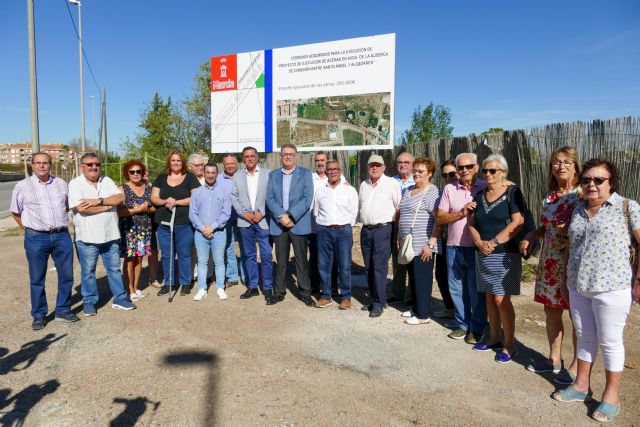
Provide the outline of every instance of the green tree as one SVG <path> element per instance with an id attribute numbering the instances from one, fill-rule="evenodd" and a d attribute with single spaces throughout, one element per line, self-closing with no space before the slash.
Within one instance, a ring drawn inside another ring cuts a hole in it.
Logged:
<path id="1" fill-rule="evenodd" d="M 399 139 L 399 143 L 403 145 L 418 143 L 427 143 L 432 140 L 438 138 L 451 138 L 453 135 L 453 128 L 451 125 L 451 114 L 449 108 L 441 105 L 434 105 L 432 101 L 424 110 L 421 106 L 417 107 L 412 114 L 411 127 L 403 132 Z"/>
<path id="2" fill-rule="evenodd" d="M 493 127 L 482 133 L 482 135 L 486 136 L 494 134 L 496 134 L 504 132 L 504 129 L 499 127 L 493 128 Z"/>
<path id="3" fill-rule="evenodd" d="M 191 96 L 184 100 L 182 104 L 184 112 L 182 119 L 178 124 L 179 145 L 186 153 L 203 152 L 210 152 L 211 144 L 211 77 L 210 62 L 206 61 L 199 66 L 198 71 L 194 78 L 194 85 Z"/>

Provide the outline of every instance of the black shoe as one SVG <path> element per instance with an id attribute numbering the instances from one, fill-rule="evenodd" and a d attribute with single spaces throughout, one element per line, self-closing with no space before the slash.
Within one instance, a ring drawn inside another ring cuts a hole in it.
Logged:
<path id="1" fill-rule="evenodd" d="M 247 289 L 240 297 L 240 299 L 248 299 L 254 296 L 259 296 L 259 290 L 256 288 L 249 288 L 251 289 Z"/>
<path id="2" fill-rule="evenodd" d="M 227 281 L 226 284 L 226 288 L 232 287 L 238 285 L 238 281 L 237 280 L 235 281 Z"/>
<path id="3" fill-rule="evenodd" d="M 274 305 L 279 302 L 278 298 L 272 295 L 269 295 L 265 296 L 265 301 L 266 305 Z"/>
<path id="4" fill-rule="evenodd" d="M 187 295 L 191 293 L 191 286 L 189 285 L 182 285 L 180 288 L 180 295 L 183 296 Z"/>
<path id="5" fill-rule="evenodd" d="M 279 295 L 275 295 L 275 297 L 277 301 L 277 302 L 281 302 L 284 301 L 285 297 L 285 294 L 281 294 Z"/>
<path id="6" fill-rule="evenodd" d="M 58 321 L 70 323 L 74 322 L 79 321 L 79 319 L 77 315 L 71 312 L 67 312 L 67 313 L 60 314 L 56 314 L 55 316 L 55 320 Z"/>
<path id="7" fill-rule="evenodd" d="M 373 307 L 370 312 L 369 315 L 370 318 L 380 317 L 384 311 L 384 308 L 382 307 Z"/>
<path id="8" fill-rule="evenodd" d="M 371 311 L 372 307 L 372 305 L 370 304 L 366 304 L 368 305 L 363 305 L 361 308 L 362 311 Z"/>
<path id="9" fill-rule="evenodd" d="M 40 330 L 44 328 L 46 324 L 46 321 L 44 317 L 40 318 L 34 318 L 32 324 L 32 330 Z"/>
<path id="10" fill-rule="evenodd" d="M 165 295 L 169 293 L 169 288 L 168 286 L 164 286 L 157 292 L 157 296 L 160 296 Z"/>
<path id="11" fill-rule="evenodd" d="M 301 299 L 304 304 L 309 307 L 314 307 L 315 305 L 315 300 L 310 296 L 305 296 L 301 298 Z"/>

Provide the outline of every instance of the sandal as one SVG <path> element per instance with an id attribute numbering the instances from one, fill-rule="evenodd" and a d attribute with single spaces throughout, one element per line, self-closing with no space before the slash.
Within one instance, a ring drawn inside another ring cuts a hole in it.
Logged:
<path id="1" fill-rule="evenodd" d="M 591 418 L 599 422 L 604 423 L 611 422 L 620 412 L 620 405 L 615 405 L 607 403 L 602 401 L 597 407 L 591 415 Z M 601 416 L 596 416 L 597 412 L 603 415 Z"/>
<path id="2" fill-rule="evenodd" d="M 160 289 L 164 286 L 156 280 L 152 281 L 154 282 L 150 282 L 150 286 L 157 289 Z"/>
<path id="3" fill-rule="evenodd" d="M 586 393 L 581 392 L 574 389 L 572 385 L 562 390 L 556 390 L 552 395 L 552 399 L 563 402 L 583 402 L 592 395 L 592 391 L 590 390 Z"/>

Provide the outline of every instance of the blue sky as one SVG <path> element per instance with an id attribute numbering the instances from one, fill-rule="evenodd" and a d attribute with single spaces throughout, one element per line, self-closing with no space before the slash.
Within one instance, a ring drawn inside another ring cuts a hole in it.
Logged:
<path id="1" fill-rule="evenodd" d="M 156 92 L 179 101 L 190 95 L 197 67 L 211 56 L 396 32 L 396 136 L 408 127 L 412 110 L 431 101 L 451 108 L 455 136 L 484 131 L 490 127 L 525 128 L 552 122 L 583 120 L 640 114 L 640 2 L 635 0 L 583 1 L 397 1 L 250 2 L 114 0 L 106 1 L 84 0 L 82 8 L 84 46 L 99 85 L 107 87 L 109 145 L 114 148 L 126 137 L 135 138 L 141 111 Z M 41 143 L 68 143 L 80 135 L 78 48 L 65 0 L 35 0 L 38 83 Z M 25 0 L 6 0 L 0 3 L 0 144 L 31 140 L 30 124 L 26 4 Z M 100 95 L 85 65 L 86 137 L 92 138 L 91 96 Z M 72 15 L 77 22 L 77 7 L 71 6 Z"/>

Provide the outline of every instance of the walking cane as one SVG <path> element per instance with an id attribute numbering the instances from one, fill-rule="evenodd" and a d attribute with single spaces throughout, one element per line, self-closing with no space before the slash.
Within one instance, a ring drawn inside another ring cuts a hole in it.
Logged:
<path id="1" fill-rule="evenodd" d="M 169 222 L 163 221 L 162 220 L 161 225 L 169 226 L 170 232 L 170 255 L 169 260 L 170 258 L 169 275 L 169 295 L 168 302 L 171 303 L 173 299 L 172 287 L 172 283 L 174 279 L 173 268 L 174 263 L 173 242 L 174 223 L 175 217 L 176 207 L 174 206 L 171 210 L 171 218 Z M 165 276 L 165 281 L 167 279 Z"/>

